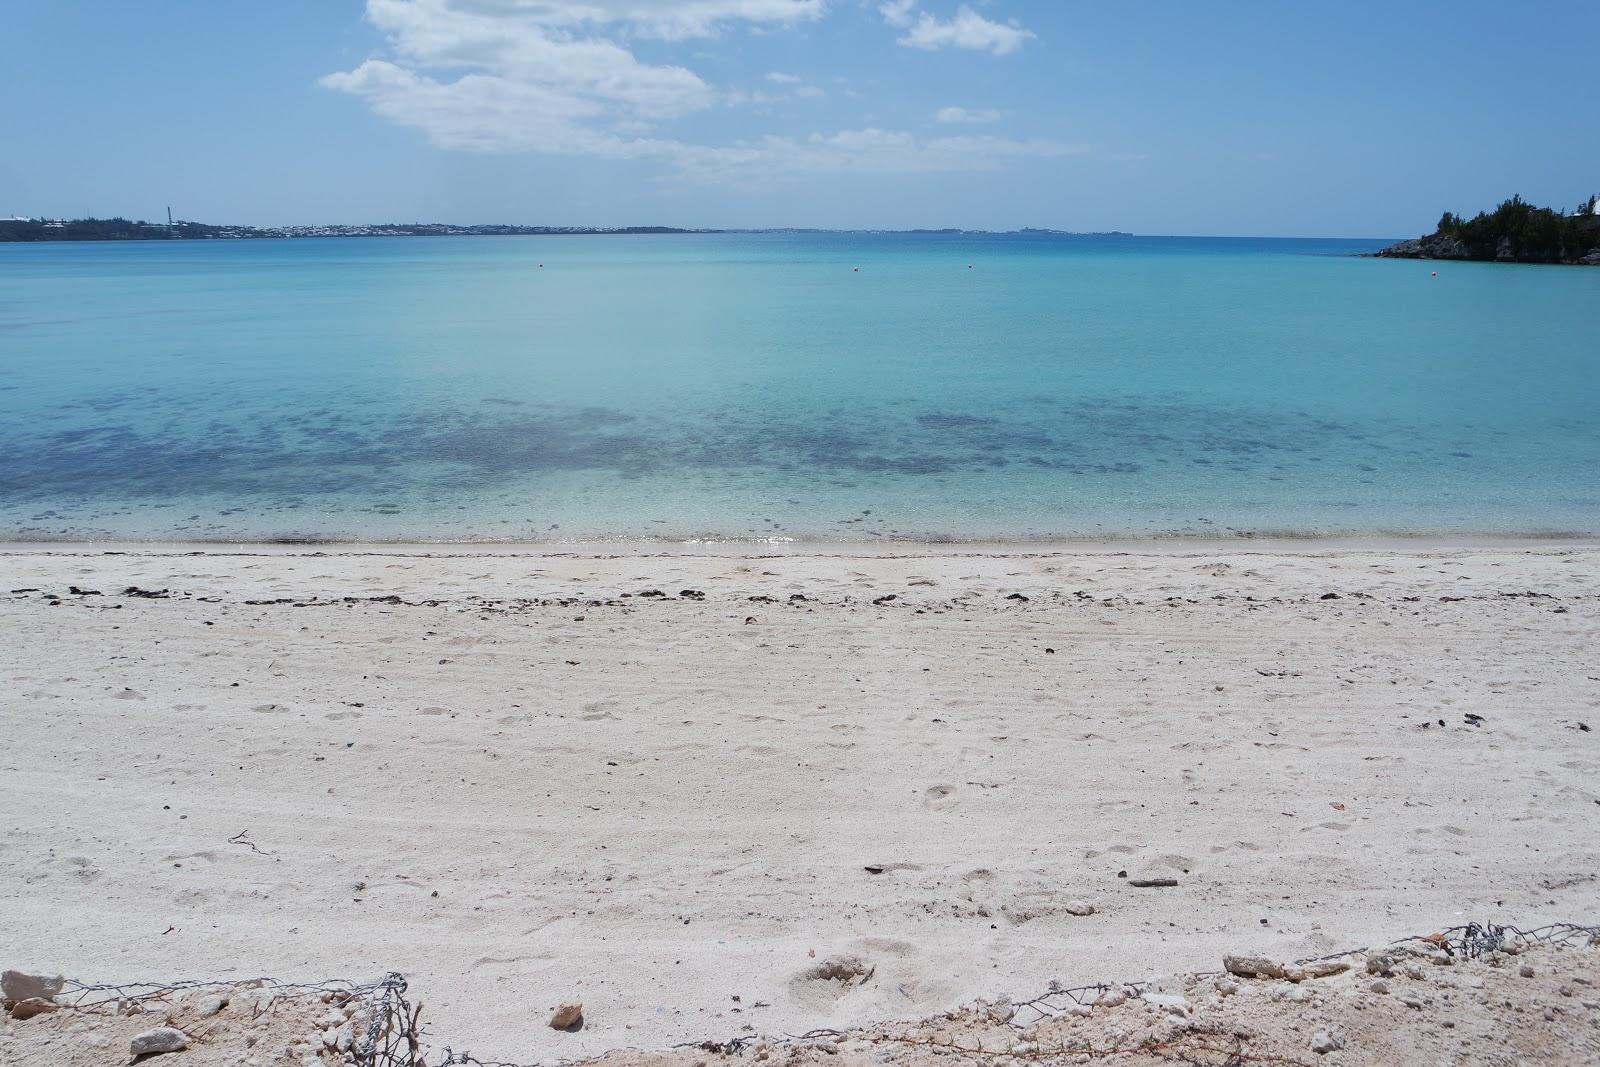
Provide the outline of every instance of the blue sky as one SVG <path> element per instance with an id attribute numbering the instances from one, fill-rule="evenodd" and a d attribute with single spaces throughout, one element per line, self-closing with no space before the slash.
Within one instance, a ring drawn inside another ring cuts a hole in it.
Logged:
<path id="1" fill-rule="evenodd" d="M 1507 4 L 1488 1 L 1300 3 L 1169 0 L 426 0 L 4 0 L 0 70 L 0 214 L 160 216 L 169 202 L 181 218 L 244 223 L 428 221 L 598 225 L 1052 228 L 1182 234 L 1405 236 L 1428 230 L 1444 208 L 1470 214 L 1512 193 L 1567 208 L 1600 189 L 1600 105 L 1588 57 L 1598 25 L 1593 1 Z"/>

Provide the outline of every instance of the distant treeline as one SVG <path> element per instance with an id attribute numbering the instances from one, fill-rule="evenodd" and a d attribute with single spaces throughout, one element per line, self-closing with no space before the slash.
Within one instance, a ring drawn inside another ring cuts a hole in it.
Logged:
<path id="1" fill-rule="evenodd" d="M 0 241 L 150 240 L 155 239 L 200 238 L 219 236 L 230 228 L 190 222 L 176 223 L 170 226 L 120 218 L 105 219 L 51 220 L 0 220 Z"/>
<path id="2" fill-rule="evenodd" d="M 1433 234 L 1386 248 L 1377 255 L 1393 257 L 1600 265 L 1600 215 L 1596 215 L 1597 198 L 1592 198 L 1571 215 L 1530 204 L 1516 195 L 1492 210 L 1466 220 L 1446 210 Z"/>
<path id="3" fill-rule="evenodd" d="M 461 226 L 444 224 L 402 223 L 351 225 L 263 227 L 214 225 L 187 221 L 168 224 L 118 218 L 102 219 L 91 218 L 70 220 L 26 219 L 0 220 L 0 242 L 99 241 L 330 237 L 610 234 L 678 234 L 719 232 L 656 226 L 610 228 L 521 226 L 498 224 Z"/>
<path id="4" fill-rule="evenodd" d="M 428 223 L 259 227 L 216 225 L 181 220 L 170 224 L 122 219 L 22 219 L 0 220 L 0 242 L 95 241 L 340 237 L 434 236 L 647 235 L 740 233 L 745 234 L 823 234 L 846 233 L 906 234 L 922 236 L 1132 236 L 1118 230 L 1084 235 L 1067 231 L 1027 228 L 1016 231 L 996 231 L 949 229 L 880 230 L 834 230 L 799 228 L 743 229 L 685 229 L 665 226 L 595 227 L 524 226 L 505 224 L 460 225 Z"/>

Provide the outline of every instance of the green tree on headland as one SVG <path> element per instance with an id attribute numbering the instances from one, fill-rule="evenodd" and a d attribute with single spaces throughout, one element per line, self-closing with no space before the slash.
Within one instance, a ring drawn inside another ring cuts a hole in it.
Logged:
<path id="1" fill-rule="evenodd" d="M 1577 261 L 1600 245 L 1600 220 L 1591 214 L 1565 215 L 1551 209 L 1533 206 L 1516 194 L 1491 212 L 1483 212 L 1467 221 L 1447 211 L 1442 216 L 1434 239 L 1447 239 L 1458 244 L 1465 253 L 1460 258 L 1556 263 Z"/>

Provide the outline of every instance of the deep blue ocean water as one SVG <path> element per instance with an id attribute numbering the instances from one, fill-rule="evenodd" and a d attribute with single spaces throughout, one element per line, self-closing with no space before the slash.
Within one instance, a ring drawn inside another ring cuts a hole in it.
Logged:
<path id="1" fill-rule="evenodd" d="M 0 246 L 0 538 L 355 539 L 790 538 L 860 540 L 1271 534 L 1600 532 L 1600 269 L 1355 259 L 1382 242 L 856 234 L 418 238 Z"/>

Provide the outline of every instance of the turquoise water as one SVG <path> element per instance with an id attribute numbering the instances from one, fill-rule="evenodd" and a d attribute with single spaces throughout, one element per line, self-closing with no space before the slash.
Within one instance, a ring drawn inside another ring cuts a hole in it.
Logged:
<path id="1" fill-rule="evenodd" d="M 240 538 L 568 539 L 597 537 L 870 539 L 1025 538 L 1254 533 L 1600 533 L 1600 270 L 1357 259 L 1378 242 L 904 235 L 697 235 L 0 245 L 0 538 Z"/>

